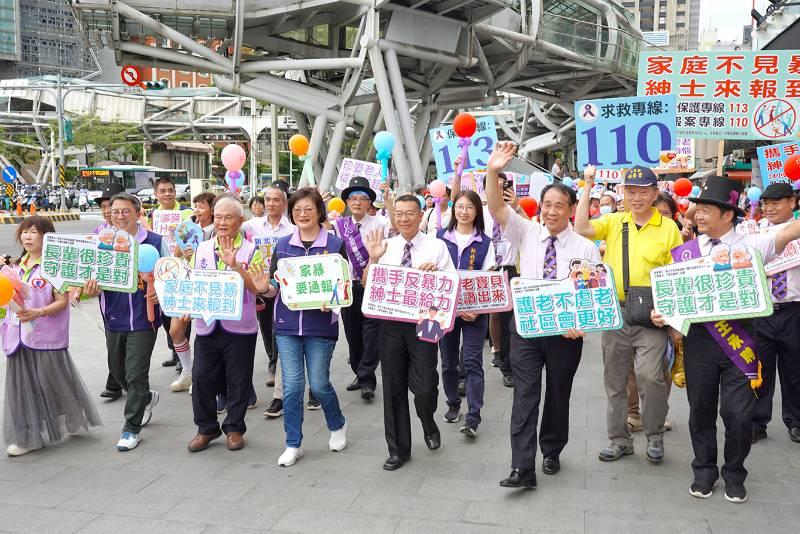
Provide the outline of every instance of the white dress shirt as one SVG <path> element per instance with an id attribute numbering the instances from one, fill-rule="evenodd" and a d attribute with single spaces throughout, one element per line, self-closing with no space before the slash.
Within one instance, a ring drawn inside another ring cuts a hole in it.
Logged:
<path id="1" fill-rule="evenodd" d="M 294 233 L 295 227 L 284 214 L 281 218 L 277 225 L 273 227 L 270 223 L 268 216 L 259 217 L 255 217 L 244 222 L 241 228 L 253 237 L 281 237 Z"/>
<path id="2" fill-rule="evenodd" d="M 438 270 L 447 271 L 456 271 L 444 241 L 418 231 L 415 237 L 410 240 L 412 246 L 410 250 L 412 267 L 416 268 L 425 263 L 432 263 L 436 265 Z M 388 248 L 378 263 L 382 264 L 400 266 L 402 262 L 406 240 L 401 234 L 386 240 Z"/>
<path id="3" fill-rule="evenodd" d="M 505 232 L 501 227 L 501 237 L 499 242 L 495 243 L 495 251 L 500 257 L 500 261 L 498 265 L 503 266 L 509 266 L 516 267 L 519 259 L 519 248 L 505 236 Z M 483 206 L 485 233 L 491 238 L 493 237 L 494 227 L 494 221 L 488 208 L 489 207 Z"/>
<path id="4" fill-rule="evenodd" d="M 544 261 L 548 245 L 549 231 L 540 223 L 528 220 L 516 214 L 510 206 L 505 206 L 509 216 L 504 235 L 520 250 L 520 275 L 525 278 L 544 279 Z M 570 260 L 575 259 L 586 259 L 593 263 L 600 263 L 601 259 L 597 246 L 592 242 L 573 231 L 569 226 L 556 236 L 555 246 L 557 265 L 557 279 L 563 279 L 568 277 L 570 273 Z"/>
<path id="5" fill-rule="evenodd" d="M 434 237 L 438 228 L 437 227 L 437 216 L 435 212 L 436 206 L 434 208 L 430 208 L 424 213 L 421 225 L 421 231 Z M 446 228 L 452 215 L 452 210 L 449 206 L 445 211 L 441 212 L 441 228 Z"/>

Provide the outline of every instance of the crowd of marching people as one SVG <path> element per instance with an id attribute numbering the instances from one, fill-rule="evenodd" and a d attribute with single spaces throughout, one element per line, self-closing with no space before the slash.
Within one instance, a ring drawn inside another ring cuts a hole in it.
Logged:
<path id="1" fill-rule="evenodd" d="M 677 202 L 649 167 L 632 167 L 616 191 L 596 186 L 594 168 L 585 168 L 581 186 L 557 178 L 542 189 L 535 214 L 522 208 L 504 172 L 517 150 L 512 142 L 500 142 L 488 158 L 483 196 L 462 186 L 462 175 L 453 177 L 445 203 L 404 191 L 373 190 L 367 178 L 355 177 L 341 193 L 348 214 L 328 214 L 329 194 L 307 186 L 292 192 L 280 181 L 249 202 L 252 218 L 246 220 L 243 204 L 234 195 L 199 194 L 189 210 L 177 204 L 173 181 L 163 177 L 154 183 L 159 210 L 176 210 L 202 227 L 203 240 L 195 250 L 171 249 L 155 231 L 138 198 L 112 183 L 97 201 L 106 220 L 95 232 L 111 226 L 158 250 L 161 256 L 178 256 L 195 269 L 234 271 L 244 282 L 242 319 L 235 321 L 167 317 L 158 310 L 158 298 L 141 277 L 134 294 L 100 289 L 96 280 L 62 295 L 41 275 L 43 236 L 56 230 L 48 218 L 31 216 L 17 227 L 16 238 L 22 248 L 3 269 L 20 280 L 26 296 L 15 312 L 7 314 L 0 331 L 7 360 L 3 427 L 8 456 L 20 456 L 61 440 L 66 434 L 103 424 L 69 352 L 70 307 L 97 297 L 106 335 L 108 378 L 101 396 L 112 401 L 124 396 L 124 421 L 117 450 L 136 449 L 160 399 L 149 380 L 152 353 L 162 328 L 173 356 L 162 364 L 179 369 L 170 391 L 189 393 L 197 434 L 186 447 L 196 454 L 224 435 L 227 450 L 240 450 L 246 445 L 246 414 L 256 403 L 254 379 L 274 389 L 264 417 L 283 417 L 286 444 L 276 463 L 289 467 L 302 458 L 304 409 L 323 409 L 332 452 L 346 448 L 348 421 L 330 378 L 331 360 L 343 329 L 353 378 L 345 387 L 368 403 L 382 395 L 388 457 L 382 467 L 393 472 L 411 460 L 410 392 L 428 450 L 443 446 L 438 422 L 457 424 L 468 439 L 478 439 L 486 385 L 483 356 L 488 339 L 492 365 L 501 371 L 503 385 L 514 390 L 509 434 L 512 456 L 509 475 L 498 483 L 508 488 L 536 488 L 536 463 L 545 475 L 556 475 L 569 437 L 570 394 L 587 333 L 575 328 L 559 336 L 523 337 L 517 331 L 513 311 L 489 314 L 459 312 L 451 332 L 429 332 L 438 343 L 420 340 L 415 324 L 365 316 L 361 309 L 369 271 L 379 264 L 433 271 L 491 270 L 507 273 L 509 279 L 560 280 L 569 277 L 573 259 L 604 264 L 611 270 L 623 317 L 623 328 L 600 333 L 607 404 L 607 445 L 598 452 L 598 461 L 613 462 L 634 454 L 632 432 L 644 432 L 646 461 L 658 464 L 670 453 L 664 436 L 672 424 L 668 417 L 670 387 L 675 373 L 666 355 L 682 351 L 693 453 L 691 495 L 709 498 L 721 476 L 727 501 L 745 502 L 746 459 L 752 444 L 766 437 L 777 381 L 781 384 L 782 420 L 792 441 L 800 442 L 800 267 L 771 276 L 773 315 L 738 322 L 757 342 L 762 379 L 754 383 L 735 365 L 703 324 L 693 324 L 685 336 L 670 327 L 654 309 L 639 305 L 651 291 L 650 271 L 673 262 L 672 250 L 695 239 L 703 256 L 720 244 L 747 243 L 769 262 L 800 236 L 795 192 L 789 184 L 771 184 L 760 197 L 760 226 L 783 225 L 773 233 L 740 234 L 735 227 L 744 216 L 741 181 L 712 175 L 685 203 Z M 347 308 L 297 311 L 285 305 L 275 278 L 278 260 L 320 254 L 341 254 L 348 262 L 353 303 Z M 716 422 L 718 413 L 724 422 L 723 464 L 719 467 Z M 255 364 L 259 332 L 268 362 L 263 376 Z M 269 258 L 253 241 L 261 237 L 277 238 Z"/>

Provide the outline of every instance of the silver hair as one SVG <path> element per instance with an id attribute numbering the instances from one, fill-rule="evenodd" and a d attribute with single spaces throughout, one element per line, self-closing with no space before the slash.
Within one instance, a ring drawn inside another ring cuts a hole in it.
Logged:
<path id="1" fill-rule="evenodd" d="M 126 192 L 122 192 L 112 196 L 109 202 L 109 206 L 113 204 L 117 200 L 122 200 L 126 201 L 130 203 L 135 207 L 137 211 L 141 211 L 142 207 L 141 200 L 136 196 L 130 193 Z"/>
<path id="2" fill-rule="evenodd" d="M 271 186 L 266 189 L 268 190 L 274 190 L 279 191 L 284 202 L 288 202 L 288 197 L 285 191 L 280 187 L 275 186 Z"/>
<path id="3" fill-rule="evenodd" d="M 224 194 L 217 197 L 214 202 L 213 208 L 214 212 L 220 206 L 224 204 L 234 206 L 236 210 L 238 215 L 242 217 L 244 216 L 244 210 L 242 204 L 236 198 L 228 194 Z"/>

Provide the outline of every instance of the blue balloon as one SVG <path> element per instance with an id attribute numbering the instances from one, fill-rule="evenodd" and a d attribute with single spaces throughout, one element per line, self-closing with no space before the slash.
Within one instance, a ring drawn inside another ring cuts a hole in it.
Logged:
<path id="1" fill-rule="evenodd" d="M 139 246 L 138 267 L 140 273 L 151 273 L 154 271 L 156 263 L 160 257 L 158 250 L 154 246 L 147 244 L 142 244 Z"/>
<path id="2" fill-rule="evenodd" d="M 692 188 L 691 195 L 694 198 L 699 197 L 699 196 L 701 192 L 701 188 L 698 186 L 696 185 Z"/>
<path id="3" fill-rule="evenodd" d="M 426 205 L 426 203 L 425 198 L 421 195 L 416 195 L 416 197 L 420 203 L 421 208 L 424 210 Z"/>
<path id="4" fill-rule="evenodd" d="M 562 181 L 563 185 L 564 185 L 568 187 L 573 187 L 574 183 L 573 179 L 569 177 L 565 177 Z"/>
<path id="5" fill-rule="evenodd" d="M 752 202 L 756 202 L 760 199 L 762 192 L 760 188 L 754 186 L 747 189 L 747 198 Z"/>
<path id="6" fill-rule="evenodd" d="M 391 153 L 395 144 L 395 139 L 393 135 L 389 132 L 384 130 L 376 134 L 373 140 L 373 145 L 377 152 L 382 152 Z"/>

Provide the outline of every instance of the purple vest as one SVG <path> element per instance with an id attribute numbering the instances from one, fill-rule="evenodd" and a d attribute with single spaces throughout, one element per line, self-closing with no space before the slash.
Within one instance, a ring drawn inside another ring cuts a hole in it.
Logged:
<path id="1" fill-rule="evenodd" d="M 241 319 L 237 321 L 212 321 L 209 325 L 202 319 L 194 319 L 195 331 L 198 336 L 207 336 L 213 333 L 218 322 L 225 332 L 241 335 L 255 335 L 258 331 L 258 322 L 255 305 L 255 295 L 245 287 Z M 201 243 L 196 251 L 195 268 L 211 270 L 217 268 L 217 262 L 214 250 L 216 243 L 214 238 Z M 255 244 L 242 239 L 242 243 L 236 254 L 236 261 L 241 264 L 249 264 L 255 251 Z M 230 269 L 226 265 L 226 270 Z"/>
<path id="2" fill-rule="evenodd" d="M 22 329 L 22 324 L 12 325 L 8 314 L 0 328 L 3 340 L 3 349 L 7 356 L 12 355 L 19 347 L 20 343 L 28 348 L 40 350 L 62 350 L 69 347 L 69 328 L 70 314 L 69 305 L 64 310 L 51 316 L 36 319 L 32 330 Z M 33 268 L 27 283 L 30 293 L 29 298 L 24 301 L 24 308 L 29 309 L 34 309 L 46 306 L 55 301 L 52 294 L 53 286 L 40 276 L 40 266 L 36 264 Z M 23 277 L 23 271 L 20 267 L 18 271 L 21 278 Z"/>

